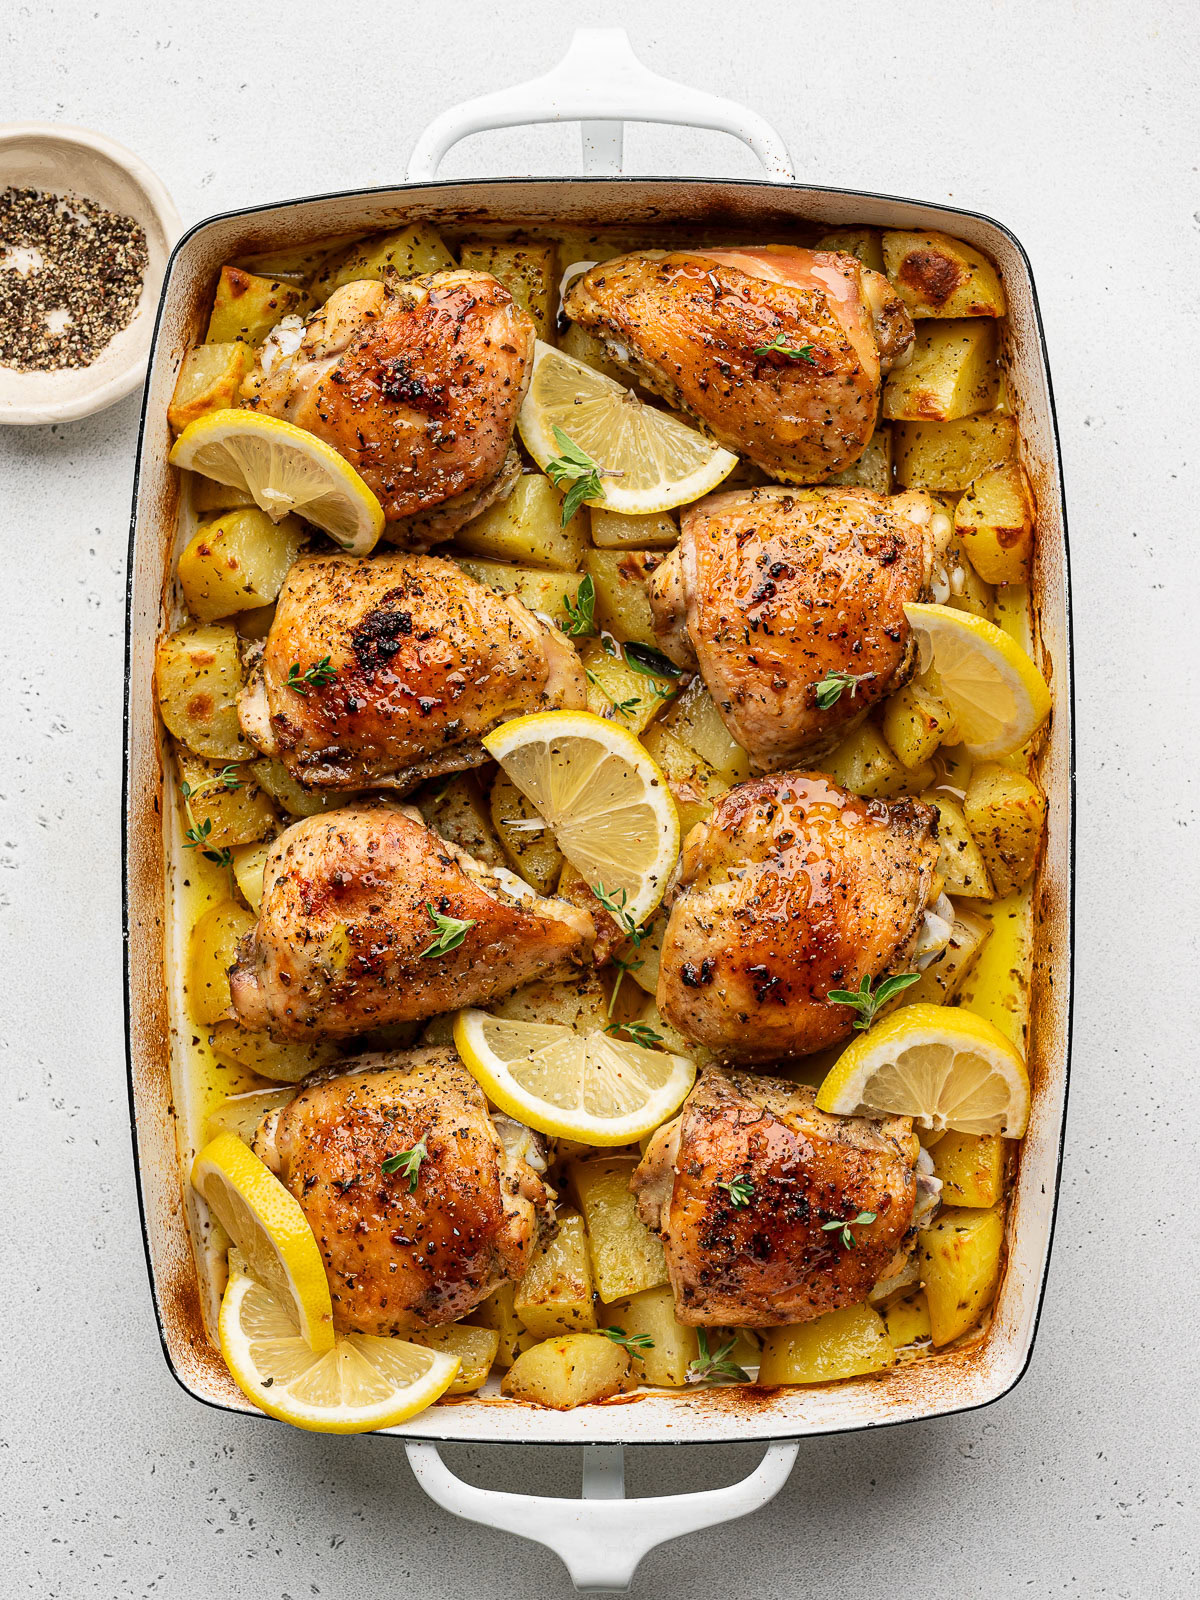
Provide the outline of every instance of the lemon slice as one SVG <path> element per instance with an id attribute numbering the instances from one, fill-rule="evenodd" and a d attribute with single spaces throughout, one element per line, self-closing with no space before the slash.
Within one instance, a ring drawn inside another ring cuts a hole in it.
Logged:
<path id="1" fill-rule="evenodd" d="M 190 424 L 177 439 L 169 458 L 172 464 L 249 493 L 256 504 L 276 522 L 294 511 L 329 535 L 341 548 L 354 555 L 365 555 L 373 549 L 384 530 L 384 513 L 377 498 L 355 469 L 332 447 L 300 427 L 276 417 L 239 409 L 214 411 Z"/>
<path id="2" fill-rule="evenodd" d="M 602 469 L 603 495 L 587 502 L 627 515 L 661 512 L 689 502 L 713 490 L 736 466 L 738 458 L 674 416 L 641 402 L 627 387 L 547 344 L 537 341 L 533 376 L 517 422 L 522 441 L 542 470 L 562 452 L 553 430 L 557 426 Z"/>
<path id="3" fill-rule="evenodd" d="M 1020 1138 L 1028 1121 L 1030 1087 L 1024 1061 L 1011 1042 L 988 1021 L 962 1009 L 914 1002 L 874 1026 L 845 1050 L 822 1082 L 816 1097 L 817 1108 L 839 1115 L 908 1115 L 925 1129 Z"/>
<path id="4" fill-rule="evenodd" d="M 329 1349 L 317 1354 L 301 1334 L 289 1306 L 259 1282 L 234 1269 L 221 1304 L 218 1328 L 221 1350 L 232 1377 L 248 1398 L 270 1415 L 309 1431 L 346 1434 L 393 1426 L 411 1418 L 443 1395 L 458 1373 L 460 1358 L 397 1338 L 354 1334 L 336 1335 Z"/>
<path id="5" fill-rule="evenodd" d="M 987 759 L 1003 756 L 1021 747 L 1042 724 L 1051 710 L 1051 690 L 1027 653 L 1008 634 L 988 620 L 944 605 L 913 603 L 903 607 L 918 642 L 921 673 L 932 669 L 938 680 L 938 692 L 954 713 L 961 739 L 971 754 Z"/>
<path id="6" fill-rule="evenodd" d="M 631 732 L 588 712 L 555 711 L 529 715 L 509 721 L 484 737 L 482 744 L 550 826 L 561 852 L 590 885 L 635 923 L 641 923 L 659 903 L 680 849 L 679 817 L 664 774 Z"/>
<path id="7" fill-rule="evenodd" d="M 453 1037 L 459 1054 L 488 1097 L 498 1108 L 541 1133 L 603 1147 L 635 1142 L 676 1112 L 695 1081 L 695 1065 L 684 1057 L 622 1041 L 597 1030 L 581 1034 L 564 1025 L 535 1023 L 497 1017 L 471 1007 L 456 1014 Z"/>
<path id="8" fill-rule="evenodd" d="M 334 1341 L 332 1303 L 322 1258 L 311 1228 L 297 1200 L 256 1155 L 233 1133 L 226 1130 L 210 1141 L 195 1158 L 190 1181 L 241 1252 L 248 1273 L 291 1308 L 294 1319 L 312 1352 L 330 1351 Z"/>

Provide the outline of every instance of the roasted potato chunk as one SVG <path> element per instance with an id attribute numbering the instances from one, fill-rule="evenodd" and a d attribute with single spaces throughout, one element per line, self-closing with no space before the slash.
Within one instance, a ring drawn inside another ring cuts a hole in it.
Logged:
<path id="1" fill-rule="evenodd" d="M 192 422 L 213 411 L 238 407 L 241 385 L 254 362 L 253 350 L 247 343 L 235 340 L 227 343 L 206 343 L 189 351 L 182 362 L 171 402 L 168 408 L 168 422 L 173 431 L 180 432 Z"/>
<path id="2" fill-rule="evenodd" d="M 1024 1052 L 1027 1047 L 1030 979 L 1033 951 L 1032 884 L 1028 883 L 1013 893 L 980 908 L 992 931 L 961 988 L 962 1003 L 994 1024 Z"/>
<path id="3" fill-rule="evenodd" d="M 263 893 L 265 864 L 273 839 L 266 839 L 252 843 L 233 849 L 233 873 L 238 890 L 257 916 L 259 912 Z"/>
<path id="4" fill-rule="evenodd" d="M 566 1026 L 580 1032 L 602 1029 L 608 1022 L 608 996 L 598 975 L 594 970 L 588 970 L 577 977 L 560 980 L 535 980 L 492 1004 L 490 1008 L 494 1015 L 515 1020 Z"/>
<path id="5" fill-rule="evenodd" d="M 662 550 L 603 550 L 591 548 L 584 553 L 584 564 L 593 581 L 595 596 L 594 614 L 597 625 L 623 640 L 641 644 L 657 651 L 658 647 L 646 585 L 649 577 L 663 559 Z"/>
<path id="6" fill-rule="evenodd" d="M 493 828 L 489 809 L 474 773 L 459 773 L 449 779 L 436 780 L 416 802 L 426 824 L 443 838 L 457 845 L 487 866 L 505 866 L 508 859 Z"/>
<path id="7" fill-rule="evenodd" d="M 490 796 L 490 814 L 492 826 L 511 868 L 543 896 L 552 894 L 561 872 L 564 858 L 539 812 L 504 772 L 500 770 L 495 777 Z"/>
<path id="8" fill-rule="evenodd" d="M 885 230 L 882 240 L 883 267 L 895 291 L 914 318 L 1000 317 L 1006 313 L 1006 301 L 999 275 L 993 263 L 975 247 L 937 231 L 917 232 Z"/>
<path id="9" fill-rule="evenodd" d="M 274 326 L 285 316 L 304 313 L 309 304 L 308 296 L 294 284 L 249 273 L 238 267 L 226 266 L 221 269 L 206 337 L 206 344 L 221 345 L 236 341 L 252 346 L 260 345 Z"/>
<path id="10" fill-rule="evenodd" d="M 193 509 L 199 514 L 207 515 L 213 512 L 239 508 L 249 508 L 256 504 L 248 491 L 222 484 L 199 473 L 188 472 L 184 475 L 189 482 Z M 203 346 L 199 349 L 216 349 L 225 347 Z M 236 345 L 237 350 L 245 350 L 246 346 Z"/>
<path id="11" fill-rule="evenodd" d="M 845 1307 L 800 1324 L 771 1328 L 765 1332 L 757 1382 L 761 1385 L 821 1383 L 880 1371 L 894 1364 L 896 1355 L 882 1316 L 866 1304 Z"/>
<path id="12" fill-rule="evenodd" d="M 541 473 L 523 473 L 509 495 L 458 530 L 454 541 L 461 550 L 500 562 L 521 563 L 562 572 L 576 572 L 581 567 L 588 544 L 585 516 L 578 512 L 564 528 L 561 524 L 562 496 Z"/>
<path id="13" fill-rule="evenodd" d="M 883 416 L 893 420 L 953 420 L 993 408 L 999 379 L 997 366 L 998 336 L 995 322 L 985 317 L 925 323 L 917 332 L 910 361 L 887 377 L 882 397 Z"/>
<path id="14" fill-rule="evenodd" d="M 943 702 L 921 685 L 910 682 L 890 698 L 885 705 L 882 718 L 882 732 L 891 749 L 907 769 L 914 770 L 924 766 L 943 742 L 953 742 L 955 735 L 955 722 L 953 714 Z"/>
<path id="15" fill-rule="evenodd" d="M 943 1182 L 942 1201 L 944 1205 L 988 1209 L 1002 1197 L 1005 1160 L 1005 1140 L 999 1135 L 975 1135 L 949 1130 L 938 1140 L 931 1153 L 936 1175 Z"/>
<path id="16" fill-rule="evenodd" d="M 831 756 L 821 761 L 821 768 L 845 788 L 865 798 L 889 798 L 913 791 L 931 778 L 932 768 L 924 765 L 910 770 L 895 756 L 877 727 L 871 722 L 864 722 L 841 743 Z"/>
<path id="17" fill-rule="evenodd" d="M 750 778 L 749 755 L 733 738 L 722 721 L 716 706 L 700 675 L 696 674 L 662 716 L 660 725 L 684 744 L 701 756 L 729 788 Z"/>
<path id="18" fill-rule="evenodd" d="M 391 275 L 403 278 L 453 268 L 456 263 L 436 230 L 429 223 L 419 222 L 403 228 L 353 243 L 330 257 L 314 281 L 312 293 L 315 304 L 320 305 L 338 288 L 348 283 L 364 279 L 382 280 Z"/>
<path id="19" fill-rule="evenodd" d="M 266 1032 L 253 1032 L 244 1028 L 235 1020 L 216 1020 L 209 1041 L 214 1054 L 221 1060 L 249 1070 L 266 1079 L 278 1082 L 297 1083 L 312 1072 L 337 1060 L 340 1052 L 334 1043 L 275 1043 Z M 247 913 L 236 907 L 245 919 Z"/>
<path id="20" fill-rule="evenodd" d="M 918 981 L 902 993 L 902 1004 L 921 1002 L 939 1005 L 950 1005 L 959 994 L 991 933 L 991 926 L 987 919 L 964 906 L 956 905 L 950 941 L 942 957 L 925 969 Z"/>
<path id="21" fill-rule="evenodd" d="M 635 1199 L 629 1188 L 629 1180 L 638 1163 L 633 1157 L 612 1156 L 594 1158 L 572 1164 L 570 1183 L 585 1220 L 594 1283 L 601 1300 L 607 1304 L 668 1282 L 663 1246 L 637 1214 Z"/>
<path id="22" fill-rule="evenodd" d="M 605 1337 L 590 1332 L 548 1339 L 523 1351 L 502 1379 L 501 1392 L 514 1399 L 559 1410 L 566 1410 L 605 1399 L 633 1388 L 630 1358 L 625 1350 Z"/>
<path id="23" fill-rule="evenodd" d="M 293 778 L 281 761 L 275 758 L 262 758 L 252 763 L 256 779 L 284 812 L 293 817 L 304 817 L 351 803 L 357 796 L 348 792 L 317 792 L 306 789 Z"/>
<path id="24" fill-rule="evenodd" d="M 882 493 L 892 493 L 893 451 L 892 430 L 885 422 L 877 425 L 863 453 L 858 460 L 826 481 L 829 486 L 858 486 Z"/>
<path id="25" fill-rule="evenodd" d="M 457 1357 L 460 1363 L 458 1374 L 446 1392 L 450 1394 L 465 1394 L 478 1390 L 487 1379 L 498 1351 L 499 1335 L 498 1330 L 458 1323 L 452 1323 L 414 1332 L 410 1336 L 412 1341 Z"/>
<path id="26" fill-rule="evenodd" d="M 928 1339 L 931 1331 L 928 1305 L 924 1291 L 918 1291 L 894 1300 L 887 1306 L 883 1314 L 889 1338 L 897 1351 L 918 1341 Z"/>
<path id="27" fill-rule="evenodd" d="M 933 1343 L 939 1346 L 952 1342 L 974 1327 L 993 1299 L 999 1282 L 1004 1226 L 1001 1206 L 983 1210 L 952 1207 L 942 1212 L 930 1227 L 921 1231 L 919 1238 L 922 1280 L 927 1298 Z"/>
<path id="28" fill-rule="evenodd" d="M 506 287 L 516 303 L 528 312 L 536 324 L 538 337 L 544 341 L 552 339 L 557 308 L 557 253 L 554 245 L 534 243 L 500 243 L 477 240 L 463 240 L 458 251 L 460 266 L 488 272 Z"/>
<path id="29" fill-rule="evenodd" d="M 994 412 L 951 421 L 909 422 L 895 423 L 893 430 L 895 476 L 900 487 L 935 490 L 965 490 L 974 479 L 1012 458 L 1017 446 L 1017 428 L 1012 418 Z"/>
<path id="30" fill-rule="evenodd" d="M 512 1283 L 505 1283 L 473 1310 L 470 1319 L 471 1325 L 496 1331 L 498 1344 L 492 1363 L 499 1368 L 505 1369 L 511 1366 L 517 1357 L 521 1326 L 514 1309 L 514 1287 Z"/>
<path id="31" fill-rule="evenodd" d="M 167 729 L 193 753 L 223 763 L 239 761 L 253 752 L 240 727 L 236 703 L 244 681 L 236 630 L 230 622 L 189 625 L 159 640 L 156 652 L 155 678 L 160 714 Z"/>
<path id="32" fill-rule="evenodd" d="M 572 322 L 559 340 L 559 348 L 574 359 L 602 373 L 615 381 L 628 386 L 630 376 L 621 370 L 608 356 L 602 340 L 595 334 Z"/>
<path id="33" fill-rule="evenodd" d="M 825 234 L 817 241 L 816 249 L 824 251 L 838 251 L 856 256 L 868 269 L 884 273 L 884 260 L 880 230 L 865 227 L 836 230 Z"/>
<path id="34" fill-rule="evenodd" d="M 546 616 L 565 633 L 572 625 L 568 602 L 573 609 L 578 604 L 580 587 L 584 580 L 584 574 L 522 567 L 507 563 L 470 557 L 459 557 L 456 562 L 468 575 L 496 592 L 513 594 L 530 610 Z"/>
<path id="35" fill-rule="evenodd" d="M 623 651 L 618 654 L 612 640 L 589 639 L 582 645 L 580 653 L 587 676 L 589 709 L 595 714 L 613 718 L 639 735 L 678 689 L 678 680 L 670 675 L 635 668 Z"/>
<path id="36" fill-rule="evenodd" d="M 591 541 L 595 547 L 605 549 L 669 549 L 679 541 L 679 528 L 674 518 L 667 512 L 639 515 L 626 515 L 599 507 L 589 507 Z"/>
<path id="37" fill-rule="evenodd" d="M 702 757 L 665 729 L 653 723 L 642 736 L 642 743 L 664 772 L 678 811 L 682 838 L 686 836 L 691 827 L 711 814 L 714 801 L 730 787 Z"/>
<path id="38" fill-rule="evenodd" d="M 1012 459 L 974 479 L 955 507 L 955 527 L 970 563 L 980 577 L 990 584 L 1024 584 L 1029 581 L 1034 535 L 1034 503 L 1028 478 L 1020 463 Z"/>
<path id="39" fill-rule="evenodd" d="M 945 880 L 945 892 L 952 897 L 992 900 L 995 891 L 984 859 L 968 827 L 961 806 L 940 791 L 930 791 L 920 797 L 938 810 L 939 872 Z"/>
<path id="40" fill-rule="evenodd" d="M 214 1024 L 227 1015 L 231 1006 L 228 973 L 235 960 L 239 941 L 254 927 L 255 917 L 235 901 L 229 900 L 210 907 L 193 927 L 189 940 L 187 982 L 188 1011 L 193 1022 L 201 1026 Z"/>
<path id="41" fill-rule="evenodd" d="M 274 807 L 254 778 L 251 766 L 209 762 L 180 747 L 176 752 L 180 778 L 180 788 L 190 810 L 189 826 L 201 834 L 201 848 L 218 851 L 230 847 L 251 844 L 273 831 L 277 818 Z"/>
<path id="42" fill-rule="evenodd" d="M 966 824 L 988 870 L 997 895 L 1007 895 L 1027 881 L 1035 870 L 1046 816 L 1046 798 L 1036 783 L 1030 778 L 1001 763 L 982 763 L 974 769 L 962 809 Z"/>
<path id="43" fill-rule="evenodd" d="M 289 515 L 277 524 L 264 512 L 256 507 L 224 511 L 203 521 L 179 558 L 178 578 L 187 608 L 203 623 L 269 605 L 277 599 L 287 573 L 307 541 L 308 534 L 299 519 Z"/>
<path id="44" fill-rule="evenodd" d="M 544 1339 L 557 1334 L 590 1331 L 596 1327 L 593 1299 L 594 1288 L 583 1218 L 577 1212 L 559 1211 L 558 1231 L 552 1239 L 538 1244 L 525 1273 L 515 1287 L 514 1308 L 518 1319 L 535 1338 Z"/>
<path id="45" fill-rule="evenodd" d="M 650 1340 L 649 1346 L 631 1348 L 634 1373 L 640 1383 L 661 1387 L 683 1387 L 687 1385 L 689 1366 L 700 1354 L 696 1329 L 682 1325 L 675 1318 L 673 1293 L 666 1283 L 610 1305 L 604 1313 L 609 1325 L 632 1337 L 641 1337 Z"/>

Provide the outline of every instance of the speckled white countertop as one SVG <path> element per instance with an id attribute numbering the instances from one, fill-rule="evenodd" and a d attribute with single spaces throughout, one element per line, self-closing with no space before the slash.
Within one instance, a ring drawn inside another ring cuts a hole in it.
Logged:
<path id="1" fill-rule="evenodd" d="M 805 1444 L 789 1486 L 765 1512 L 649 1556 L 633 1591 L 642 1597 L 1073 1596 L 1166 1600 L 1196 1594 L 1196 974 L 1197 970 L 1196 643 L 1200 534 L 1185 486 L 1196 456 L 1199 15 L 1193 3 L 913 0 L 912 4 L 613 0 L 586 21 L 623 23 L 653 68 L 755 106 L 790 142 L 801 178 L 961 203 L 1005 220 L 1028 247 L 1039 287 L 1058 400 L 1073 548 L 1078 692 L 1079 803 L 1076 1046 L 1062 1202 L 1042 1326 L 1029 1375 L 1004 1402 L 975 1415 Z M 448 1518 L 418 1492 L 395 1440 L 318 1438 L 200 1408 L 174 1385 L 161 1358 L 147 1291 L 128 1139 L 120 985 L 119 817 L 124 569 L 138 399 L 66 428 L 0 430 L 0 906 L 4 978 L 0 1209 L 5 1313 L 0 1350 L 0 1595 L 40 1600 L 154 1596 L 158 1600 L 558 1597 L 570 1591 L 561 1565 L 543 1549 Z M 525 0 L 236 7 L 128 0 L 12 0 L 0 9 L 0 116 L 91 125 L 130 145 L 165 179 L 185 220 L 252 202 L 399 179 L 415 136 L 443 105 L 544 70 L 567 46 L 569 8 Z M 574 136 L 557 130 L 474 138 L 451 156 L 446 176 L 571 169 Z M 751 157 L 723 137 L 641 129 L 627 137 L 628 169 L 751 175 Z M 458 1450 L 451 1462 L 477 1482 L 574 1493 L 579 1452 Z M 759 1451 L 642 1452 L 630 1468 L 631 1491 L 695 1488 L 740 1476 Z"/>

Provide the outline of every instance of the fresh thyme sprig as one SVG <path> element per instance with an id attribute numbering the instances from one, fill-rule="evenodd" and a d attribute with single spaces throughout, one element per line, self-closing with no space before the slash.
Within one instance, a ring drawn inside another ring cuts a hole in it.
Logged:
<path id="1" fill-rule="evenodd" d="M 855 1030 L 864 1030 L 870 1027 L 877 1012 L 897 994 L 919 980 L 920 973 L 911 972 L 882 978 L 873 993 L 871 987 L 872 981 L 868 975 L 863 976 L 858 990 L 834 990 L 828 992 L 827 999 L 835 1003 L 848 1005 L 856 1009 L 858 1015 L 853 1025 Z"/>
<path id="2" fill-rule="evenodd" d="M 636 921 L 627 909 L 628 894 L 624 888 L 613 892 L 606 891 L 602 883 L 597 883 L 593 888 L 592 893 L 618 924 L 635 949 L 639 949 L 646 932 Z"/>
<path id="3" fill-rule="evenodd" d="M 874 673 L 855 674 L 842 670 L 830 670 L 822 681 L 813 684 L 817 706 L 822 710 L 830 709 L 840 698 L 844 690 L 849 689 L 851 700 L 855 696 L 859 683 L 874 677 Z"/>
<path id="4" fill-rule="evenodd" d="M 604 469 L 556 425 L 551 428 L 560 454 L 546 463 L 545 472 L 557 488 L 568 483 L 561 510 L 561 526 L 565 527 L 585 501 L 605 498 L 601 475 Z"/>
<path id="5" fill-rule="evenodd" d="M 851 1229 L 856 1226 L 867 1226 L 876 1220 L 877 1212 L 863 1211 L 853 1218 L 833 1220 L 822 1225 L 822 1232 L 838 1232 L 843 1248 L 849 1250 L 856 1247 L 856 1241 Z"/>
<path id="6" fill-rule="evenodd" d="M 381 1164 L 382 1171 L 389 1175 L 399 1173 L 408 1179 L 408 1191 L 413 1194 L 418 1186 L 420 1167 L 428 1156 L 425 1135 L 416 1145 L 407 1150 L 385 1158 Z"/>
<path id="7" fill-rule="evenodd" d="M 574 602 L 569 594 L 563 593 L 563 603 L 568 619 L 568 625 L 565 631 L 572 637 L 595 635 L 596 629 L 594 618 L 595 592 L 593 579 L 590 574 L 586 574 L 579 585 Z"/>
<path id="8" fill-rule="evenodd" d="M 793 346 L 788 343 L 785 335 L 780 331 L 770 343 L 756 347 L 754 354 L 759 355 L 771 353 L 781 354 L 792 360 L 800 360 L 812 365 L 816 365 L 813 345 Z"/>
<path id="9" fill-rule="evenodd" d="M 748 1207 L 754 1191 L 753 1181 L 747 1176 L 740 1176 L 728 1182 L 718 1181 L 717 1187 L 727 1191 L 731 1203 L 735 1208 L 740 1209 Z"/>
<path id="10" fill-rule="evenodd" d="M 619 1326 L 596 1329 L 599 1334 L 613 1342 L 630 1350 L 647 1350 L 655 1348 L 654 1341 L 646 1334 L 629 1334 Z"/>
<path id="11" fill-rule="evenodd" d="M 642 961 L 627 962 L 619 958 L 613 957 L 613 963 L 618 969 L 618 976 L 611 992 L 607 1015 L 611 1018 L 619 989 L 626 973 L 637 970 L 643 965 Z"/>
<path id="12" fill-rule="evenodd" d="M 736 1344 L 736 1337 L 730 1339 L 711 1354 L 708 1347 L 706 1328 L 697 1328 L 697 1335 L 699 1352 L 698 1357 L 690 1362 L 687 1371 L 688 1383 L 749 1382 L 749 1376 L 742 1367 L 729 1358 Z"/>
<path id="13" fill-rule="evenodd" d="M 308 697 L 309 687 L 322 688 L 336 677 L 336 672 L 330 665 L 331 657 L 326 655 L 313 665 L 306 669 L 304 673 L 300 673 L 298 663 L 294 663 L 290 666 L 284 686 L 303 697 Z"/>
<path id="14" fill-rule="evenodd" d="M 652 1049 L 662 1046 L 665 1042 L 660 1034 L 650 1025 L 642 1021 L 635 1021 L 626 1023 L 610 1023 L 605 1028 L 605 1033 L 611 1035 L 626 1033 L 634 1043 L 645 1049 Z"/>
<path id="15" fill-rule="evenodd" d="M 428 947 L 418 953 L 420 957 L 441 957 L 459 947 L 463 942 L 467 933 L 475 924 L 475 919 L 462 919 L 449 916 L 437 910 L 431 903 L 427 903 L 427 911 L 438 935 Z"/>
<path id="16" fill-rule="evenodd" d="M 636 694 L 624 700 L 612 702 L 613 709 L 624 716 L 631 715 L 639 703 L 641 698 L 640 694 Z M 585 669 L 586 678 L 601 694 L 608 698 L 607 691 L 596 674 L 590 669 Z"/>

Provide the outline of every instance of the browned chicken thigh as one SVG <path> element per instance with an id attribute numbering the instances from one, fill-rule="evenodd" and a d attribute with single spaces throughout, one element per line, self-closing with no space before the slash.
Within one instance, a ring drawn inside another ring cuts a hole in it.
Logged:
<path id="1" fill-rule="evenodd" d="M 254 1148 L 296 1197 L 312 1227 L 324 1261 L 338 1330 L 387 1336 L 462 1318 L 500 1285 L 523 1274 L 549 1195 L 540 1177 L 517 1150 L 522 1143 L 536 1161 L 536 1138 L 514 1124 L 507 1125 L 525 1137 L 508 1150 L 486 1104 L 482 1092 L 451 1047 L 368 1057 L 309 1077 L 286 1106 L 268 1115 L 255 1137 Z"/>
<path id="2" fill-rule="evenodd" d="M 908 1117 L 876 1119 L 832 1116 L 815 1109 L 813 1089 L 764 1076 L 709 1068 L 700 1076 L 677 1119 L 658 1130 L 631 1181 L 643 1220 L 661 1235 L 678 1318 L 684 1324 L 765 1327 L 802 1322 L 865 1299 L 905 1247 L 916 1199 L 919 1146 Z M 842 1223 L 854 1243 L 846 1245 L 841 1227 L 825 1228 L 828 1223 Z M 730 1184 L 746 1202 L 735 1205 Z M 856 1223 L 865 1212 L 872 1221 Z"/>
<path id="3" fill-rule="evenodd" d="M 259 748 L 281 759 L 293 777 L 305 786 L 328 789 L 386 786 L 406 791 L 424 778 L 486 760 L 479 737 L 505 718 L 524 712 L 586 705 L 586 680 L 577 654 L 556 629 L 536 617 L 515 597 L 498 595 L 441 558 L 398 553 L 367 559 L 331 554 L 304 558 L 290 569 L 280 594 L 273 622 L 238 709 L 244 731 Z"/>
<path id="4" fill-rule="evenodd" d="M 273 843 L 266 862 L 258 923 L 242 941 L 229 983 L 235 1016 L 248 1028 L 268 1031 L 277 1039 L 339 1038 L 393 1023 L 426 1019 L 466 1005 L 485 1004 L 535 978 L 560 975 L 588 956 L 595 929 L 587 913 L 560 900 L 540 897 L 512 872 L 487 868 L 425 827 L 416 811 L 378 802 L 350 807 L 296 822 Z"/>
<path id="5" fill-rule="evenodd" d="M 915 665 L 914 644 L 903 605 L 928 598 L 933 561 L 932 501 L 918 492 L 889 496 L 865 490 L 823 491 L 766 487 L 715 494 L 683 512 L 680 542 L 652 576 L 649 589 L 656 630 L 664 651 L 681 666 L 698 668 L 731 735 L 747 750 L 757 771 L 775 770 L 826 754 L 861 720 L 871 706 L 903 685 Z M 848 675 L 832 704 L 820 707 L 817 688 L 833 674 Z"/>
<path id="6" fill-rule="evenodd" d="M 460 526 L 510 489 L 520 471 L 511 436 L 531 370 L 536 325 L 495 277 L 480 271 L 452 270 L 392 282 L 358 281 L 342 286 L 310 317 L 296 348 L 282 351 L 278 341 L 268 339 L 242 392 L 252 406 L 291 421 L 332 445 L 362 476 L 381 501 L 388 526 L 384 537 L 418 550 L 451 536 Z"/>
<path id="7" fill-rule="evenodd" d="M 566 315 L 600 336 L 612 358 L 671 405 L 691 413 L 720 444 L 748 458 L 770 476 L 791 483 L 820 483 L 858 460 L 875 429 L 882 374 L 913 341 L 912 321 L 884 277 L 866 268 L 852 255 L 785 246 L 720 250 L 640 251 L 597 264 L 572 282 L 563 298 Z"/>
<path id="8" fill-rule="evenodd" d="M 936 899 L 938 850 L 935 809 L 910 799 L 862 800 L 818 773 L 790 773 L 750 780 L 719 798 L 709 819 L 695 825 L 684 842 L 677 887 L 661 951 L 657 998 L 660 1013 L 691 1042 L 709 1047 L 728 1061 L 769 1064 L 811 1053 L 849 1038 L 856 1015 L 851 1007 L 828 1000 L 829 990 L 856 988 L 862 979 L 904 971 L 923 947 L 927 907 Z M 929 919 L 948 936 L 950 924 L 939 914 Z"/>

